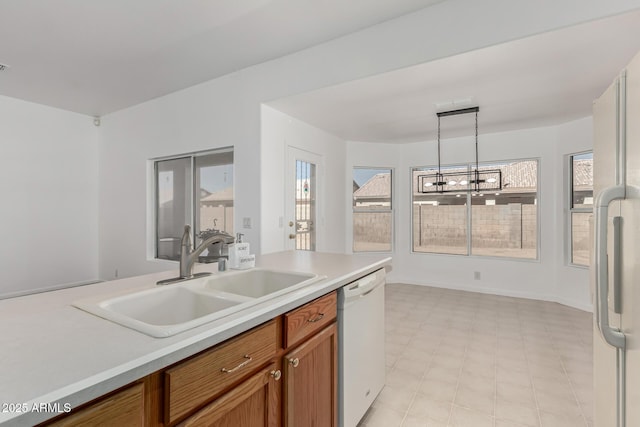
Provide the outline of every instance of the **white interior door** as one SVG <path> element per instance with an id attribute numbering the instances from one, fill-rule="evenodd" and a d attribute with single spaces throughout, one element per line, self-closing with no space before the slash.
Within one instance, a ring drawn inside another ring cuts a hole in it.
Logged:
<path id="1" fill-rule="evenodd" d="M 285 201 L 286 205 L 285 210 L 286 219 L 285 230 L 285 248 L 289 250 L 297 250 L 316 251 L 318 244 L 319 231 L 321 220 L 319 213 L 321 188 L 322 157 L 315 153 L 289 146 L 287 150 L 287 172 Z"/>

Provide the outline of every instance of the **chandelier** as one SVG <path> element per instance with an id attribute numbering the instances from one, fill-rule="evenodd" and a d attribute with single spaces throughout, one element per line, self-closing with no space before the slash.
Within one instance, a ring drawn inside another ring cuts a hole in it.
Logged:
<path id="1" fill-rule="evenodd" d="M 466 191 L 470 192 L 497 191 L 502 190 L 502 171 L 499 169 L 479 168 L 478 155 L 478 117 L 479 107 L 474 107 L 442 112 L 437 112 L 438 122 L 437 142 L 438 148 L 438 169 L 437 173 L 421 174 L 417 176 L 418 182 L 417 188 L 419 193 L 441 193 Z M 467 168 L 465 170 L 445 172 L 441 172 L 441 118 L 456 115 L 467 114 L 470 113 L 475 113 L 475 169 L 471 170 Z"/>

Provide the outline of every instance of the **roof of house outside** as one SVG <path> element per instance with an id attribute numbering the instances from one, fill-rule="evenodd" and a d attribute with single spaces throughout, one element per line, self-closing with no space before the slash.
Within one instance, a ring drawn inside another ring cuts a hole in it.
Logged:
<path id="1" fill-rule="evenodd" d="M 577 189 L 592 189 L 593 185 L 593 159 L 580 159 L 578 160 L 574 160 L 574 187 Z"/>
<path id="2" fill-rule="evenodd" d="M 372 198 L 387 199 L 391 197 L 391 174 L 387 172 L 388 173 L 380 173 L 373 176 L 359 188 L 353 192 L 353 198 L 360 199 L 366 198 L 370 199 Z"/>
<path id="3" fill-rule="evenodd" d="M 211 203 L 216 202 L 229 201 L 233 201 L 233 187 L 228 187 L 223 189 L 209 194 L 204 197 L 201 197 L 200 201 L 205 203 L 209 202 Z"/>

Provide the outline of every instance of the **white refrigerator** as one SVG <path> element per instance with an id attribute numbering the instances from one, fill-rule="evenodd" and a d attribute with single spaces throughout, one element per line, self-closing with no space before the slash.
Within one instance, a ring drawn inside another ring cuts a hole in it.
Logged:
<path id="1" fill-rule="evenodd" d="M 595 200 L 591 275 L 594 309 L 594 423 L 595 427 L 631 427 L 640 426 L 640 54 L 637 54 L 599 99 L 594 102 L 594 130 L 593 171 Z"/>

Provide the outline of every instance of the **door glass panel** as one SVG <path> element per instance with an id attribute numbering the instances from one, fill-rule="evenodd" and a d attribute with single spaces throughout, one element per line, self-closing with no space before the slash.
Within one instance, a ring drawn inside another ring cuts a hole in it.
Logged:
<path id="1" fill-rule="evenodd" d="M 196 184 L 195 191 L 199 202 L 195 220 L 197 236 L 202 231 L 224 231 L 233 236 L 234 231 L 233 216 L 234 197 L 233 174 L 233 151 L 227 151 L 195 157 Z"/>
<path id="2" fill-rule="evenodd" d="M 296 241 L 296 249 L 300 250 L 315 251 L 316 241 L 315 235 L 316 205 L 316 165 L 312 163 L 296 159 L 295 221 Z"/>
<path id="3" fill-rule="evenodd" d="M 180 242 L 184 229 L 184 225 L 190 223 L 189 197 L 191 185 L 191 158 L 187 157 L 156 162 L 156 168 L 157 210 L 156 214 L 157 228 L 156 245 L 157 251 L 156 258 L 175 260 L 179 260 Z"/>

